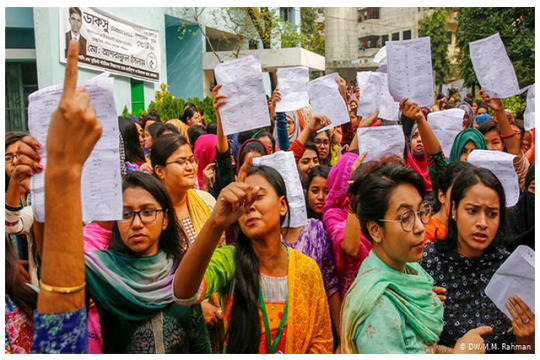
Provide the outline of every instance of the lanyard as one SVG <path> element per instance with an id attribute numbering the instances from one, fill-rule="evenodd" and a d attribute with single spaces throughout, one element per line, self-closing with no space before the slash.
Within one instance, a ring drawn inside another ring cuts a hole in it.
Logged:
<path id="1" fill-rule="evenodd" d="M 260 299 L 260 306 L 264 322 L 268 354 L 275 354 L 275 350 L 282 334 L 284 329 L 285 323 L 287 318 L 288 308 L 288 299 L 289 301 L 288 293 L 287 289 L 287 295 L 283 315 L 275 337 L 272 343 L 270 328 L 264 300 L 263 292 L 261 288 L 259 295 Z M 289 250 L 287 246 L 287 255 L 289 255 Z"/>

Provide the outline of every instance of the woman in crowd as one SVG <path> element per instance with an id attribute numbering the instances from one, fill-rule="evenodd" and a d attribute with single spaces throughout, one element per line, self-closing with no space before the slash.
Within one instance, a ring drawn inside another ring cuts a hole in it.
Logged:
<path id="1" fill-rule="evenodd" d="M 508 238 L 505 242 L 505 245 L 508 251 L 513 252 L 518 245 L 525 245 L 535 249 L 535 191 L 535 164 L 533 163 L 529 168 L 526 178 L 524 190 L 521 194 L 518 203 L 514 206 L 508 209 L 508 219 L 507 224 L 508 234 Z"/>
<path id="2" fill-rule="evenodd" d="M 216 154 L 217 135 L 212 134 L 206 134 L 197 138 L 196 142 L 193 145 L 193 151 L 194 155 L 198 162 L 197 173 L 197 177 L 200 189 L 203 185 L 203 172 L 209 164 L 213 164 Z"/>
<path id="3" fill-rule="evenodd" d="M 332 141 L 330 146 L 331 150 L 332 157 L 330 161 L 330 165 L 335 165 L 344 152 L 348 149 L 348 144 L 345 146 L 341 145 L 343 138 L 343 131 L 341 126 L 333 128 L 333 132 L 331 136 Z"/>
<path id="4" fill-rule="evenodd" d="M 418 172 L 423 178 L 427 193 L 430 194 L 432 191 L 432 185 L 427 163 L 427 157 L 418 128 L 416 124 L 414 124 L 411 130 L 411 134 L 407 142 L 407 145 L 405 149 L 405 158 L 408 166 L 409 166 Z"/>
<path id="5" fill-rule="evenodd" d="M 448 234 L 446 238 L 426 245 L 421 265 L 435 281 L 435 285 L 445 288 L 444 327 L 440 336 L 440 344 L 453 347 L 461 336 L 471 329 L 480 326 L 490 326 L 494 331 L 485 337 L 487 352 L 506 352 L 513 344 L 531 346 L 534 353 L 534 315 L 523 301 L 517 297 L 511 297 L 506 305 L 513 316 L 512 324 L 508 323 L 505 316 L 486 294 L 485 290 L 493 275 L 510 255 L 502 246 L 505 237 L 504 228 L 506 213 L 506 201 L 502 184 L 489 170 L 472 166 L 462 171 L 454 181 L 451 194 L 451 216 L 448 221 Z M 513 331 L 508 331 L 511 324 Z M 503 343 L 509 347 L 504 349 Z"/>
<path id="6" fill-rule="evenodd" d="M 157 134 L 159 130 L 163 127 L 163 123 L 159 123 L 155 122 L 148 126 L 146 131 L 145 132 L 145 148 L 151 153 L 154 144 L 158 137 Z"/>
<path id="7" fill-rule="evenodd" d="M 128 172 L 137 171 L 145 162 L 144 152 L 141 146 L 139 140 L 139 133 L 134 122 L 129 119 L 125 117 L 119 117 L 118 120 L 120 133 L 122 137 L 123 141 L 126 167 Z"/>
<path id="8" fill-rule="evenodd" d="M 276 141 L 274 137 L 267 131 L 263 130 L 259 130 L 259 131 L 255 133 L 254 138 L 259 140 L 265 143 L 270 152 L 270 154 L 273 154 L 276 150 Z"/>
<path id="9" fill-rule="evenodd" d="M 447 224 L 450 211 L 450 196 L 453 182 L 459 173 L 464 169 L 472 165 L 466 162 L 454 162 L 449 164 L 446 168 L 437 174 L 434 190 L 435 198 L 434 213 L 429 223 L 425 226 L 426 232 L 426 236 L 425 240 L 432 242 L 438 239 L 444 239 L 447 235 Z"/>
<path id="10" fill-rule="evenodd" d="M 297 162 L 297 166 L 301 181 L 305 189 L 307 189 L 307 184 L 308 176 L 309 172 L 316 167 L 320 165 L 320 159 L 318 147 L 312 142 L 308 141 L 303 146 L 303 150 L 301 156 Z"/>
<path id="11" fill-rule="evenodd" d="M 433 290 L 433 280 L 417 262 L 421 259 L 425 232 L 424 226 L 429 222 L 431 208 L 424 201 L 425 187 L 421 176 L 399 159 L 388 158 L 362 164 L 355 174 L 349 191 L 352 195 L 351 205 L 360 220 L 362 232 L 373 244 L 373 249 L 360 268 L 357 278 L 344 299 L 342 313 L 342 328 L 341 349 L 342 353 L 433 353 L 442 351 L 436 347 L 443 327 L 443 305 Z M 486 327 L 471 331 L 460 343 L 466 345 L 471 341 L 481 342 L 480 336 L 490 329 Z M 460 346 L 456 346 L 455 353 L 463 350 Z"/>
<path id="12" fill-rule="evenodd" d="M 465 111 L 465 112 L 462 125 L 463 129 L 471 127 L 473 127 L 476 122 L 476 115 L 472 107 L 468 103 L 464 102 L 462 102 L 456 107 L 463 110 Z"/>
<path id="13" fill-rule="evenodd" d="M 159 137 L 163 135 L 170 134 L 180 134 L 176 126 L 170 123 L 165 123 L 157 132 L 156 137 Z"/>
<path id="14" fill-rule="evenodd" d="M 331 143 L 331 134 L 330 130 L 325 130 L 327 131 L 322 131 L 318 133 L 312 133 L 310 140 L 317 146 L 321 165 L 331 165 L 331 161 L 333 156 L 332 152 Z"/>
<path id="15" fill-rule="evenodd" d="M 312 259 L 282 244 L 282 226 L 287 227 L 286 215 L 288 211 L 285 183 L 277 171 L 265 166 L 250 168 L 252 155 L 248 155 L 236 182 L 232 183 L 221 192 L 215 209 L 194 243 L 185 255 L 175 278 L 174 288 L 175 302 L 184 305 L 193 304 L 207 298 L 211 293 L 218 292 L 223 296 L 225 321 L 227 330 L 226 353 L 332 353 L 332 335 L 327 301 L 320 270 Z M 214 250 L 224 230 L 237 221 L 239 225 L 235 245 Z"/>
<path id="16" fill-rule="evenodd" d="M 306 201 L 308 218 L 322 219 L 323 212 L 323 208 L 325 204 L 328 193 L 328 184 L 327 179 L 331 168 L 329 166 L 321 165 L 313 168 L 308 174 L 306 185 Z"/>
<path id="17" fill-rule="evenodd" d="M 199 137 L 207 134 L 207 130 L 201 125 L 194 125 L 187 130 L 187 138 L 189 141 L 190 145 L 194 148 L 196 142 Z"/>
<path id="18" fill-rule="evenodd" d="M 201 111 L 197 108 L 193 106 L 194 107 L 185 107 L 184 112 L 181 120 L 190 127 L 192 126 L 199 125 L 203 124 L 202 120 Z"/>

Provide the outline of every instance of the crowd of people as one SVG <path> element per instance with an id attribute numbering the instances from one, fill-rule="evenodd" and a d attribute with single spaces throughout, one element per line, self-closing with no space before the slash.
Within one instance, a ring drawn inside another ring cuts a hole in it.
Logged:
<path id="1" fill-rule="evenodd" d="M 45 165 L 37 151 L 43 145 L 26 133 L 7 133 L 5 145 L 6 179 L 6 353 L 502 353 L 534 353 L 535 314 L 519 296 L 510 297 L 506 305 L 513 318 L 508 318 L 484 292 L 493 275 L 520 244 L 534 248 L 534 131 L 524 131 L 522 118 L 507 113 L 501 100 L 480 92 L 483 101 L 459 100 L 459 93 L 438 97 L 433 108 L 423 108 L 405 98 L 400 101 L 400 121 L 407 144 L 403 156 L 385 156 L 375 161 L 365 161 L 366 153 L 359 154 L 357 128 L 396 124 L 378 118 L 378 111 L 366 117 L 356 116 L 363 89 L 348 91 L 346 81 L 338 77 L 339 90 L 349 110 L 350 123 L 320 132 L 331 120 L 306 108 L 284 113 L 275 112 L 281 95 L 278 84 L 268 102 L 272 126 L 225 136 L 219 110 L 229 101 L 218 83 L 213 90 L 216 124 L 205 124 L 203 111 L 187 103 L 182 118 L 163 123 L 155 111 L 137 118 L 119 117 L 123 210 L 119 220 L 82 223 L 81 184 L 83 166 L 103 131 L 84 88 L 76 89 L 78 43 L 70 41 L 62 99 L 50 119 Z M 293 151 L 305 196 L 308 221 L 304 227 L 291 227 L 287 190 L 282 174 L 270 166 L 253 166 L 253 159 L 280 151 Z M 522 193 L 516 206 L 507 207 L 502 183 L 491 171 L 466 162 L 474 149 L 501 151 L 515 155 L 514 165 Z M 427 120 L 427 114 L 451 108 L 464 109 L 463 130 L 457 135 L 448 159 Z M 45 170 L 45 224 L 34 219 L 29 187 L 32 176 Z"/>

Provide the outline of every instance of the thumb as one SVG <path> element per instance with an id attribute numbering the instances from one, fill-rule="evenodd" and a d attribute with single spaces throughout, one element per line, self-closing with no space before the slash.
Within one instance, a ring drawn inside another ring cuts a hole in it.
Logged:
<path id="1" fill-rule="evenodd" d="M 483 336 L 491 333 L 494 330 L 489 326 L 482 326 L 477 328 L 476 328 L 472 331 L 475 331 L 479 336 Z"/>

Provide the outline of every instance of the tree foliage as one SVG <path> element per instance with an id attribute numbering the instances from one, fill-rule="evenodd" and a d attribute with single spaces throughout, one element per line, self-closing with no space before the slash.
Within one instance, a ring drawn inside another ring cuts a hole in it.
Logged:
<path id="1" fill-rule="evenodd" d="M 317 22 L 318 16 L 318 8 L 314 7 L 301 7 L 301 33 L 303 34 L 302 41 L 302 46 L 303 48 L 314 52 L 325 57 L 325 22 L 323 21 L 319 23 Z"/>
<path id="2" fill-rule="evenodd" d="M 450 61 L 448 55 L 448 48 L 450 44 L 448 37 L 447 23 L 448 9 L 440 8 L 435 8 L 433 12 L 429 13 L 426 13 L 420 23 L 419 34 L 420 37 L 430 36 L 431 42 L 432 65 L 435 75 L 435 84 L 439 87 L 446 83 L 450 70 Z"/>
<path id="3" fill-rule="evenodd" d="M 484 7 L 480 8 L 464 7 L 459 9 L 456 19 L 458 23 L 457 36 L 457 45 L 459 49 L 458 61 L 460 62 L 460 73 L 467 87 L 479 86 L 470 57 L 469 48 L 469 43 L 492 35 L 499 32 L 515 69 L 520 86 L 523 87 L 534 83 L 535 58 L 534 51 L 535 41 L 534 37 L 535 33 L 535 8 L 504 8 Z"/>

